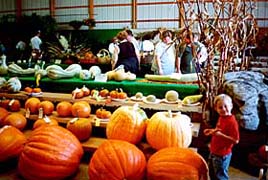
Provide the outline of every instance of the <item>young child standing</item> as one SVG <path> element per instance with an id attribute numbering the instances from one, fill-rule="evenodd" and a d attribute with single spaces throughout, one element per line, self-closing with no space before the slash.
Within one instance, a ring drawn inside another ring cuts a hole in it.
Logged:
<path id="1" fill-rule="evenodd" d="M 210 154 L 208 159 L 208 163 L 210 174 L 211 180 L 229 180 L 228 171 L 231 159 L 233 145 L 238 143 L 240 138 L 239 133 L 239 127 L 234 115 L 230 112 L 232 111 L 233 105 L 231 97 L 225 94 L 221 94 L 216 96 L 214 102 L 215 111 L 219 114 L 219 118 L 215 128 L 204 129 L 204 134 L 207 136 L 212 136 L 210 144 Z"/>

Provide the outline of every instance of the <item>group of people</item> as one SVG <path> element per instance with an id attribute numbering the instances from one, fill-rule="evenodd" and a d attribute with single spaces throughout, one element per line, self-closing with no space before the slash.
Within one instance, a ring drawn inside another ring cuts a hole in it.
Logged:
<path id="1" fill-rule="evenodd" d="M 165 75 L 170 75 L 173 73 L 181 73 L 183 74 L 199 72 L 203 63 L 207 60 L 208 56 L 207 48 L 199 40 L 199 33 L 192 33 L 192 39 L 189 33 L 185 37 L 178 45 L 177 41 L 177 37 L 174 37 L 174 33 L 170 30 L 165 30 L 161 29 L 157 35 L 151 40 L 154 45 L 154 56 L 151 69 L 154 74 Z M 138 42 L 133 35 L 132 31 L 128 29 L 119 32 L 112 42 L 109 46 L 109 50 L 113 56 L 113 62 L 112 67 L 115 68 L 122 64 L 123 64 L 126 70 L 135 73 L 139 72 L 140 64 L 141 60 L 140 51 L 140 46 Z"/>

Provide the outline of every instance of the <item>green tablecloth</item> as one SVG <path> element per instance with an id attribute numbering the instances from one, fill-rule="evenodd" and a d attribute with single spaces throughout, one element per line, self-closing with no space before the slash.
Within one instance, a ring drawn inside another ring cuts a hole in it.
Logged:
<path id="1" fill-rule="evenodd" d="M 116 81 L 98 82 L 91 80 L 84 81 L 78 78 L 52 80 L 47 77 L 43 77 L 40 82 L 40 86 L 44 92 L 56 92 L 71 93 L 76 87 L 80 88 L 84 85 L 90 89 L 96 89 L 101 90 L 102 88 L 106 88 L 109 90 L 113 90 L 117 88 L 122 88 L 126 92 L 127 92 L 130 97 L 136 94 L 136 92 L 141 92 L 145 95 L 154 94 L 159 98 L 163 98 L 168 90 L 176 90 L 179 94 L 181 99 L 188 95 L 199 94 L 199 88 L 197 84 L 183 84 L 169 83 L 147 82 L 143 82 L 144 79 L 140 78 L 136 79 L 136 81 L 124 81 L 118 82 Z M 19 77 L 22 83 L 22 87 L 30 86 L 35 87 L 35 77 Z"/>

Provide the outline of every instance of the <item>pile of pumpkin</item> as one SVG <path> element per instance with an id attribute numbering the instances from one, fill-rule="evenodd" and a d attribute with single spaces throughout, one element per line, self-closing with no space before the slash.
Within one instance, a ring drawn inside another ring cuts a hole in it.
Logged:
<path id="1" fill-rule="evenodd" d="M 141 180 L 145 179 L 152 180 L 169 180 L 192 179 L 190 180 L 208 179 L 208 168 L 204 159 L 197 153 L 189 148 L 192 139 L 190 118 L 186 115 L 180 113 L 164 112 L 157 112 L 149 119 L 145 112 L 136 105 L 132 106 L 122 106 L 116 109 L 112 114 L 106 128 L 106 134 L 107 140 L 101 144 L 92 156 L 88 166 L 88 173 L 89 179 L 98 180 L 105 180 L 110 179 L 119 180 L 126 179 Z M 88 116 L 76 109 L 74 114 L 76 118 L 71 118 L 66 127 L 66 128 L 48 123 L 42 123 L 32 131 L 27 139 L 22 131 L 14 126 L 5 125 L 0 130 L 0 162 L 4 162 L 13 157 L 18 158 L 18 171 L 20 175 L 29 180 L 44 179 L 64 179 L 76 173 L 78 169 L 81 159 L 84 153 L 81 142 L 89 138 L 91 133 L 91 123 L 88 121 L 79 121 L 87 118 Z M 141 150 L 138 146 L 145 136 L 147 143 L 155 150 L 151 154 L 147 154 Z M 78 101 L 80 108 L 89 107 L 87 102 L 82 101 Z M 64 113 L 70 112 L 64 108 L 68 106 L 62 106 L 62 116 L 70 116 Z M 73 128 L 68 128 L 71 124 Z M 89 114 L 91 109 L 88 109 Z M 4 113 L 0 112 L 1 116 Z"/>

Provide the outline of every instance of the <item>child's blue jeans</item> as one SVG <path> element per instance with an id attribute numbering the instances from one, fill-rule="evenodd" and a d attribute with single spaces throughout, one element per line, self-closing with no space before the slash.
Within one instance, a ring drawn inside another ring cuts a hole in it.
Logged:
<path id="1" fill-rule="evenodd" d="M 232 153 L 229 154 L 222 157 L 220 156 L 215 155 L 211 153 L 210 154 L 208 160 L 209 172 L 211 180 L 228 180 L 229 178 L 228 171 L 232 155 Z"/>

